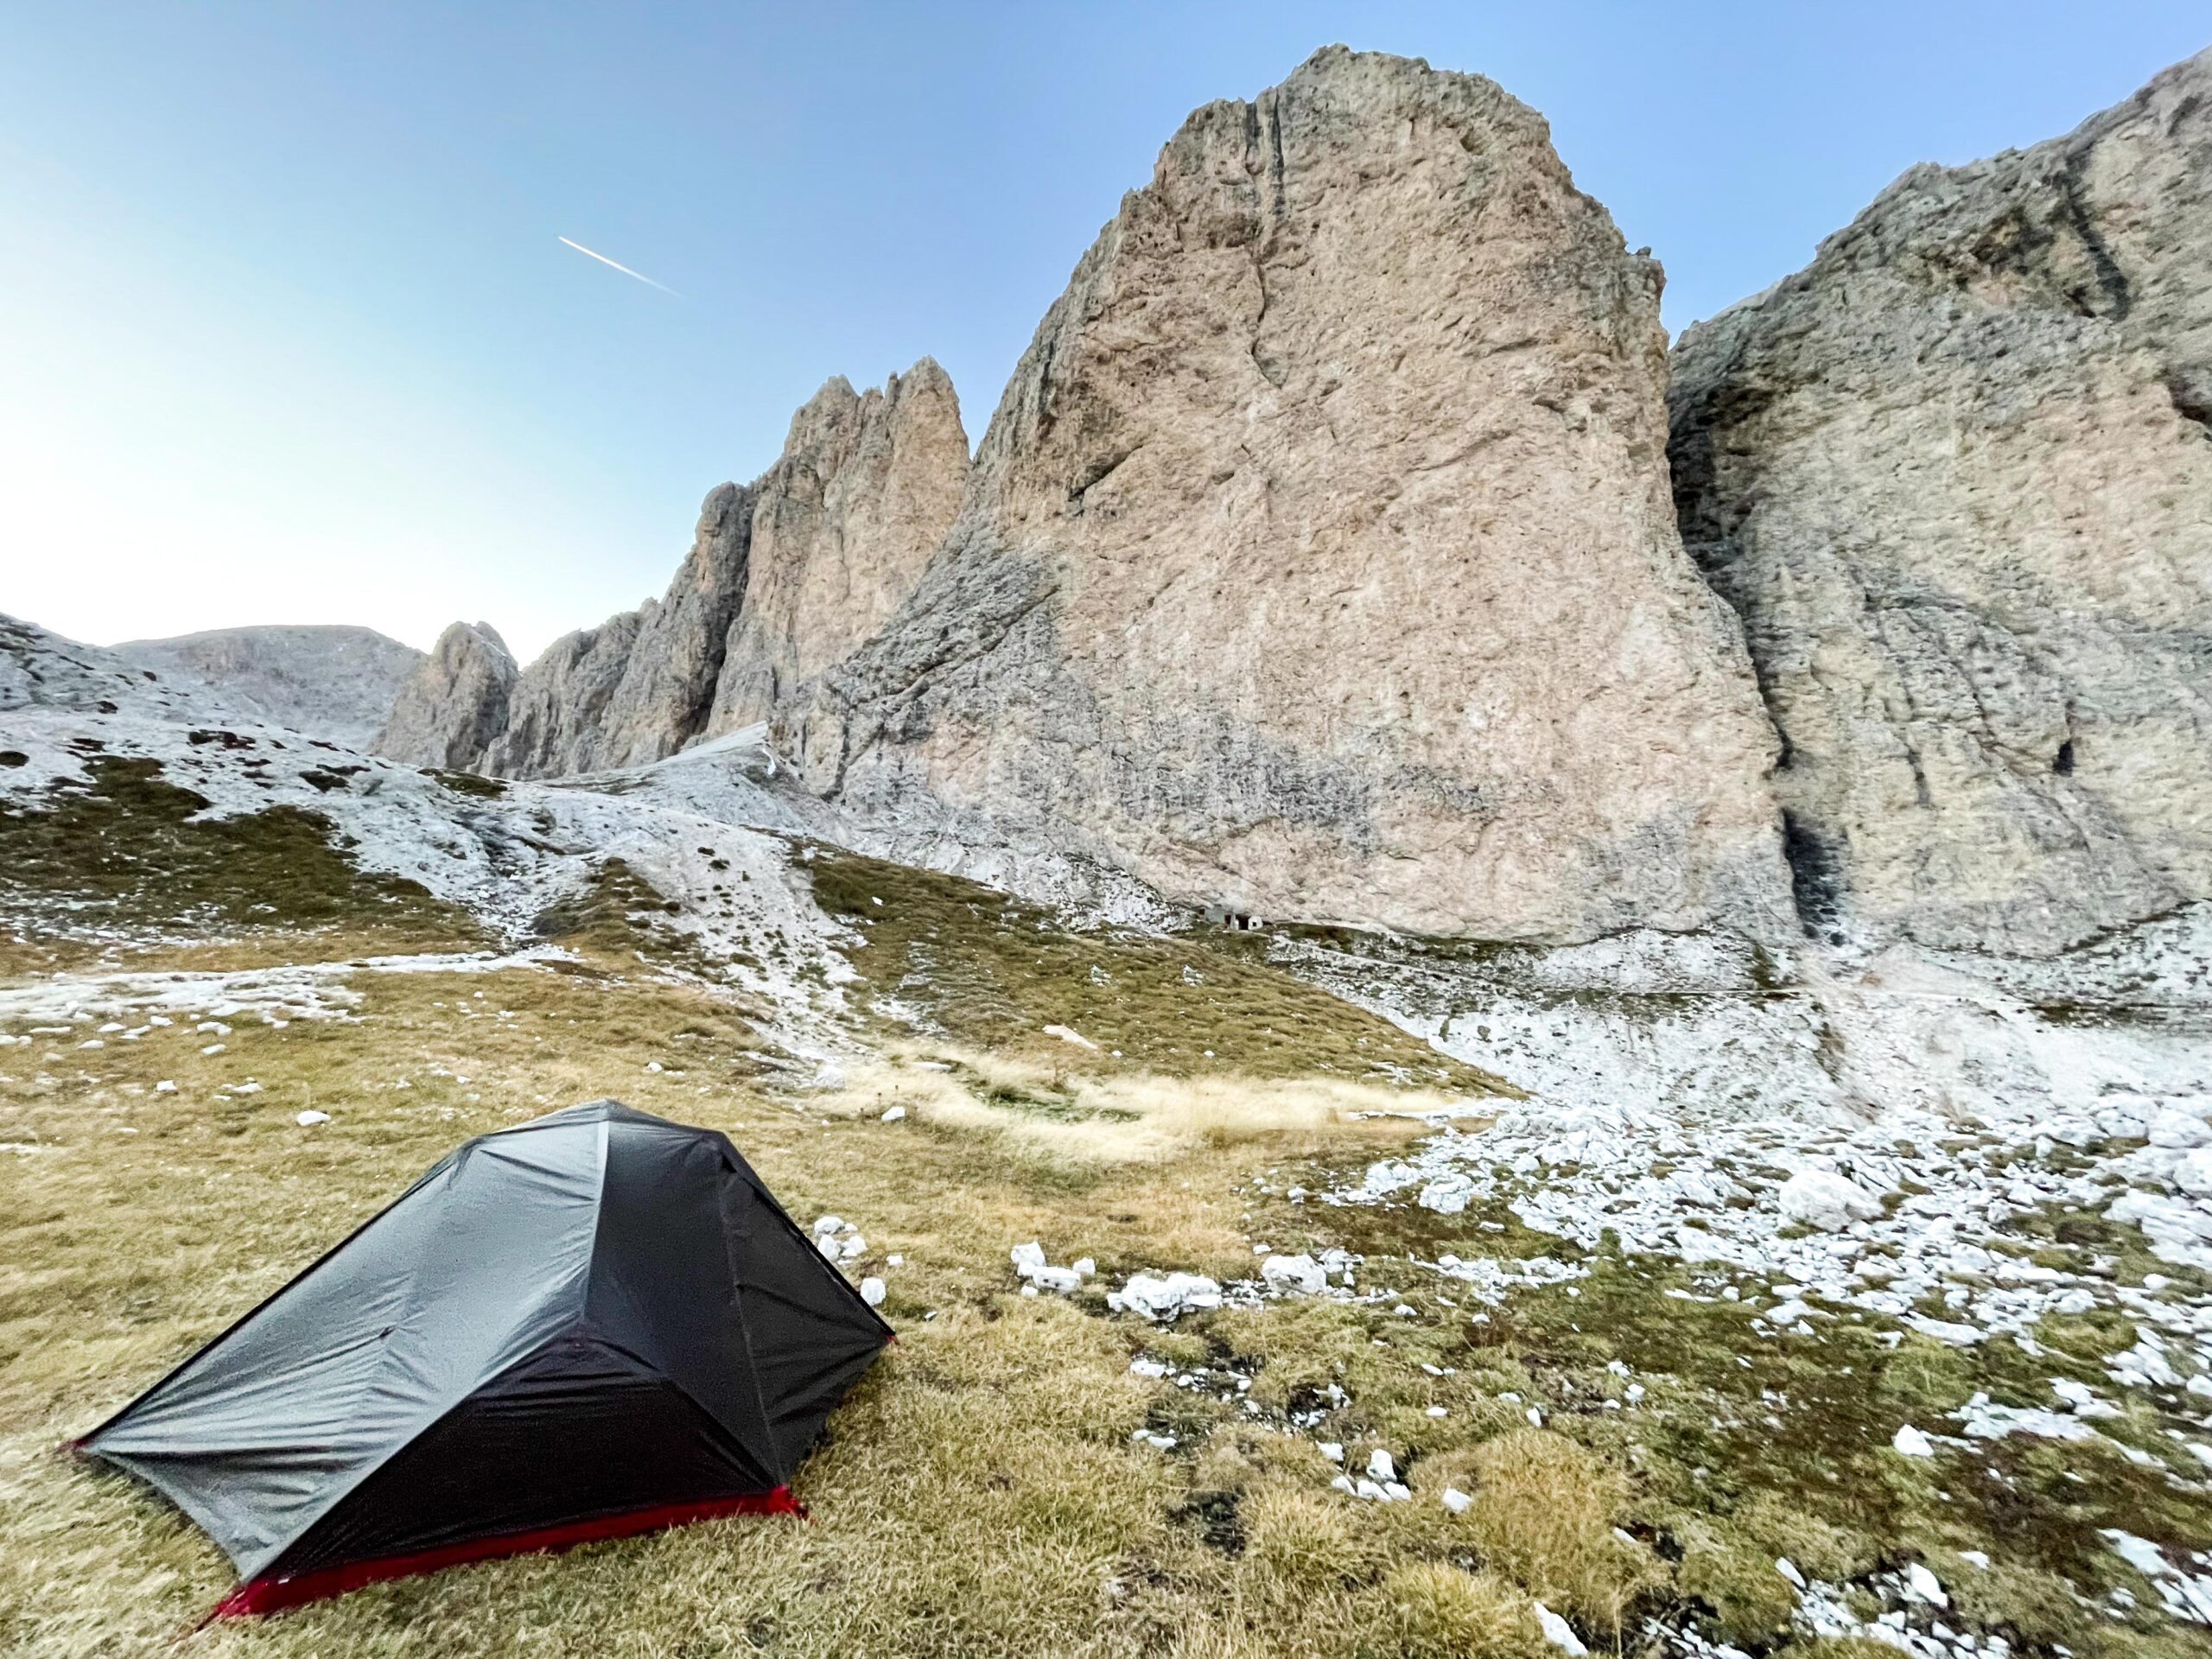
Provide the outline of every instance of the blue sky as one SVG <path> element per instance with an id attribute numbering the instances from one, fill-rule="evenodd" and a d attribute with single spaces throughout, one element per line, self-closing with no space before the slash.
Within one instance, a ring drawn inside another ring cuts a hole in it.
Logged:
<path id="1" fill-rule="evenodd" d="M 246 622 L 353 621 L 424 645 L 454 616 L 491 620 L 524 655 L 665 585 L 706 490 L 772 461 L 792 410 L 832 373 L 865 385 L 931 353 L 950 371 L 976 439 L 1007 372 L 1073 263 L 1188 110 L 1215 97 L 1251 95 L 1335 39 L 1488 74 L 1546 114 L 1576 179 L 1668 267 L 1667 322 L 1676 329 L 1785 275 L 1911 162 L 1957 162 L 2056 134 L 2212 40 L 2212 10 L 2191 3 L 1516 4 L 505 5 L 17 3 L 0 10 L 0 608 L 97 642 Z M 677 289 L 660 293 L 560 245 L 565 235 Z"/>

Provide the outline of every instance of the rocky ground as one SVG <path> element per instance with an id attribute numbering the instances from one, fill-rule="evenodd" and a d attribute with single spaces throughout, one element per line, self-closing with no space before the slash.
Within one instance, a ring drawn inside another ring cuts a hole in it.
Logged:
<path id="1" fill-rule="evenodd" d="M 727 1128 L 902 1333 L 799 1478 L 812 1525 L 727 1524 L 389 1586 L 186 1644 L 206 1653 L 1315 1653 L 1771 1652 L 1871 1643 L 1924 1654 L 2166 1656 L 2200 1649 L 2212 1609 L 2212 1170 L 2191 917 L 2049 970 L 1953 957 L 1777 956 L 1706 937 L 1637 936 L 1550 953 L 1324 931 L 1223 929 L 1166 907 L 1079 913 L 839 849 L 753 734 L 641 769 L 542 786 L 415 772 L 135 682 L 110 659 L 19 627 L 1 664 L 0 834 L 10 856 L 0 970 L 0 1629 L 13 1651 L 137 1653 L 184 1632 L 227 1579 L 205 1539 L 134 1488 L 53 1454 L 466 1135 L 594 1094 Z"/>

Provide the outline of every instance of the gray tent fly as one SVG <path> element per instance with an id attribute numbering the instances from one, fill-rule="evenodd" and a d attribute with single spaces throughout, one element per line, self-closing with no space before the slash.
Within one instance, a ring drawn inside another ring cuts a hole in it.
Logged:
<path id="1" fill-rule="evenodd" d="M 76 1445 L 153 1484 L 213 1537 L 243 1580 L 213 1616 L 271 1611 L 392 1576 L 736 1513 L 798 1512 L 786 1484 L 833 1408 L 893 1333 L 789 1217 L 727 1137 L 599 1100 L 467 1141 L 418 1178 L 394 1203 Z"/>

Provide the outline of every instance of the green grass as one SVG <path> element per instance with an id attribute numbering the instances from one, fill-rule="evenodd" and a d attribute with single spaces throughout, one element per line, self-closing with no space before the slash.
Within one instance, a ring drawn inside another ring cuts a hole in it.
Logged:
<path id="1" fill-rule="evenodd" d="M 391 949 L 427 939 L 475 938 L 476 931 L 465 917 L 410 880 L 361 870 L 348 856 L 334 825 L 320 813 L 285 805 L 233 817 L 198 819 L 207 799 L 167 779 L 156 760 L 92 753 L 86 756 L 87 781 L 57 780 L 40 798 L 0 799 L 0 867 L 8 873 L 0 918 L 32 945 L 42 938 L 52 953 L 70 933 L 157 936 L 179 931 L 241 932 L 324 926 L 374 930 Z"/>
<path id="2" fill-rule="evenodd" d="M 1513 1092 L 1492 1075 L 1441 1054 L 1382 1019 L 1200 934 L 1177 938 L 1069 929 L 1048 912 L 974 882 L 849 854 L 818 849 L 808 865 L 817 905 L 852 925 L 866 940 L 851 956 L 871 997 L 890 997 L 920 1010 L 952 1042 L 1007 1052 L 1049 1053 L 1070 1068 L 1109 1070 L 1122 1065 L 1170 1077 L 1226 1072 L 1259 1078 L 1306 1077 L 1395 1083 L 1480 1095 Z M 1048 1025 L 1066 1026 L 1096 1046 L 1087 1052 L 1042 1031 Z"/>

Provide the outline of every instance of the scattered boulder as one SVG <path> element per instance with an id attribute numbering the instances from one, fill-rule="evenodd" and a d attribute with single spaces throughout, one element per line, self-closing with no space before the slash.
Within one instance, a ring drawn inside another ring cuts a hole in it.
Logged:
<path id="1" fill-rule="evenodd" d="M 1132 1274 L 1120 1291 L 1108 1294 L 1108 1306 L 1115 1310 L 1133 1313 L 1154 1322 L 1171 1322 L 1183 1312 L 1220 1306 L 1222 1300 L 1220 1284 L 1210 1277 L 1178 1271 L 1163 1275 Z"/>
<path id="2" fill-rule="evenodd" d="M 1882 1213 L 1881 1201 L 1854 1183 L 1834 1172 L 1815 1168 L 1800 1171 L 1789 1177 L 1778 1190 L 1778 1202 L 1784 1216 L 1828 1232 L 1840 1230 L 1854 1221 L 1871 1219 Z"/>
<path id="3" fill-rule="evenodd" d="M 2212 1147 L 2201 1147 L 2190 1152 L 2175 1164 L 2171 1178 L 2176 1186 L 2183 1192 L 2201 1198 L 2212 1198 Z"/>
<path id="4" fill-rule="evenodd" d="M 2212 1125 L 2201 1114 L 2170 1106 L 2158 1111 L 2146 1121 L 2145 1134 L 2152 1146 L 2171 1149 L 2192 1149 L 2212 1146 Z"/>
<path id="5" fill-rule="evenodd" d="M 1310 1255 L 1268 1255 L 1262 1264 L 1262 1278 L 1269 1288 L 1284 1294 L 1319 1294 L 1327 1289 L 1325 1268 Z"/>

